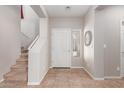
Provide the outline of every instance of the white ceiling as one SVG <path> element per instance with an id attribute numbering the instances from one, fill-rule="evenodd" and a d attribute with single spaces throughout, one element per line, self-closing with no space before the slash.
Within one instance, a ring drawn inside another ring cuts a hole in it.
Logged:
<path id="1" fill-rule="evenodd" d="M 70 10 L 64 9 L 68 6 L 66 5 L 46 5 L 44 6 L 47 12 L 49 17 L 83 17 L 83 15 L 87 12 L 89 7 L 91 6 L 87 5 L 69 5 L 71 9 Z"/>

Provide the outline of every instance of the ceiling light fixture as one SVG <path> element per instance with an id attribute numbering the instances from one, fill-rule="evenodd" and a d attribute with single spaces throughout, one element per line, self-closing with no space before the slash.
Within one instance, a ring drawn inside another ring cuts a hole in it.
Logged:
<path id="1" fill-rule="evenodd" d="M 69 10 L 70 12 L 71 8 L 70 6 L 66 6 L 65 10 L 68 11 Z"/>

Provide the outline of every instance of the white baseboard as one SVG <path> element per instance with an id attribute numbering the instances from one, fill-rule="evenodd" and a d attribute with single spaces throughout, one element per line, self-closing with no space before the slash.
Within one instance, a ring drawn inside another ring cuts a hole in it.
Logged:
<path id="1" fill-rule="evenodd" d="M 69 68 L 84 68 L 84 67 L 72 66 Z"/>
<path id="2" fill-rule="evenodd" d="M 84 68 L 84 67 L 72 66 L 69 68 Z M 53 68 L 51 65 L 49 68 Z"/>
<path id="3" fill-rule="evenodd" d="M 48 72 L 49 70 L 49 68 L 47 68 L 47 69 L 44 73 L 42 77 L 41 75 L 41 77 L 40 84 Z"/>
<path id="4" fill-rule="evenodd" d="M 28 85 L 40 85 L 40 82 L 28 82 L 27 86 Z"/>
<path id="5" fill-rule="evenodd" d="M 47 72 L 46 70 L 42 76 L 41 75 L 41 80 L 37 82 L 28 82 L 27 85 L 40 85 L 40 84 L 44 78 L 47 73 L 49 69 L 47 69 Z"/>
<path id="6" fill-rule="evenodd" d="M 89 75 L 92 79 L 94 79 L 93 75 L 86 69 L 84 67 L 84 69 Z"/>
<path id="7" fill-rule="evenodd" d="M 103 78 L 108 79 L 121 79 L 123 77 L 119 76 L 106 76 Z"/>
<path id="8" fill-rule="evenodd" d="M 92 79 L 97 80 L 104 80 L 104 78 L 97 78 L 95 77 Z"/>
<path id="9" fill-rule="evenodd" d="M 104 78 L 98 78 L 93 76 L 88 70 L 84 68 L 84 69 L 90 76 L 93 80 L 104 80 Z"/>

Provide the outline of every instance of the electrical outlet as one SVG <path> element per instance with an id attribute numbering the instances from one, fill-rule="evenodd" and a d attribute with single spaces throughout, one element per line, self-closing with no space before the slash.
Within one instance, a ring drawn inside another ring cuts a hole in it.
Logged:
<path id="1" fill-rule="evenodd" d="M 117 71 L 120 71 L 120 67 L 117 67 Z"/>

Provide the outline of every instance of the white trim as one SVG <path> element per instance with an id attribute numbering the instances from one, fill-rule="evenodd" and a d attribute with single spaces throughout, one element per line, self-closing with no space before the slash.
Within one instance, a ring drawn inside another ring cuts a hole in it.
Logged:
<path id="1" fill-rule="evenodd" d="M 85 67 L 84 69 L 90 76 L 93 80 L 104 80 L 104 78 L 100 78 L 94 77 Z"/>
<path id="2" fill-rule="evenodd" d="M 108 79 L 121 79 L 123 77 L 119 76 L 106 76 L 103 78 Z"/>
<path id="3" fill-rule="evenodd" d="M 45 71 L 43 76 L 40 77 L 42 77 L 40 81 L 41 83 L 42 81 L 47 73 L 48 73 L 49 69 L 48 67 L 46 71 Z"/>
<path id="4" fill-rule="evenodd" d="M 46 11 L 46 10 L 43 5 L 40 5 L 41 10 L 42 8 L 43 13 L 47 19 L 49 17 Z"/>
<path id="5" fill-rule="evenodd" d="M 0 83 L 4 81 L 3 77 L 0 81 Z"/>
<path id="6" fill-rule="evenodd" d="M 75 66 L 71 66 L 71 68 L 85 68 L 83 67 Z"/>
<path id="7" fill-rule="evenodd" d="M 82 28 L 78 28 L 80 29 L 71 29 L 71 37 L 73 32 L 78 32 L 80 35 L 80 47 L 79 45 L 80 49 L 80 55 L 78 59 L 80 59 L 81 63 L 83 61 L 82 56 L 83 56 L 82 51 Z M 71 66 L 71 68 L 83 68 L 85 67 L 77 66 Z M 73 58 L 72 54 L 73 50 L 72 45 L 72 41 L 71 42 L 71 57 Z M 72 40 L 72 37 L 71 39 Z M 71 62 L 72 64 L 72 61 Z"/>
<path id="8" fill-rule="evenodd" d="M 93 75 L 85 68 L 83 69 L 89 74 L 92 79 L 94 79 Z"/>
<path id="9" fill-rule="evenodd" d="M 27 86 L 28 85 L 40 85 L 40 82 L 28 82 Z"/>
<path id="10" fill-rule="evenodd" d="M 92 79 L 97 80 L 104 80 L 104 78 L 97 78 L 95 77 Z"/>
<path id="11" fill-rule="evenodd" d="M 39 39 L 39 35 L 37 35 L 35 39 L 33 41 L 28 48 L 29 52 L 31 49 L 37 41 Z"/>

